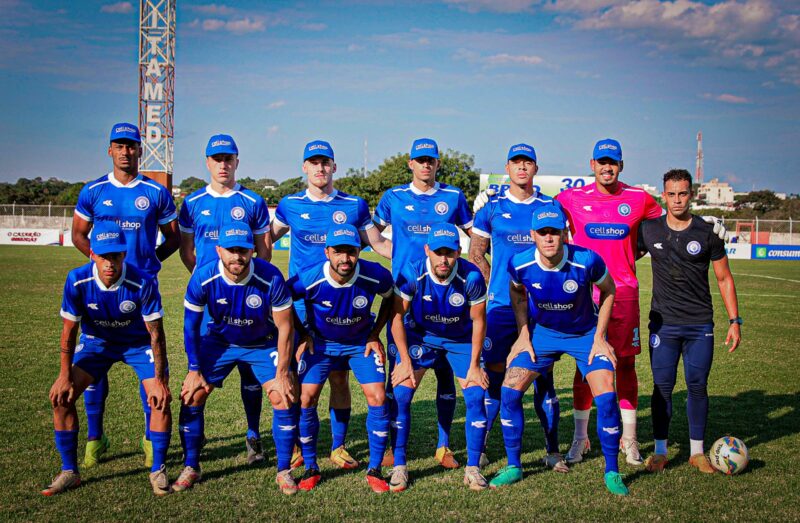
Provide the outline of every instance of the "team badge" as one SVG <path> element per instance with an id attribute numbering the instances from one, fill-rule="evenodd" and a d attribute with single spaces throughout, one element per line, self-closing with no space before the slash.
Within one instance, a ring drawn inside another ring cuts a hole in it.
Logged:
<path id="1" fill-rule="evenodd" d="M 626 203 L 623 203 L 618 206 L 618 213 L 622 216 L 627 216 L 631 214 L 631 209 L 630 205 Z"/>
<path id="2" fill-rule="evenodd" d="M 650 337 L 650 344 L 651 348 L 657 348 L 660 344 L 661 341 L 659 336 L 656 334 L 651 334 Z"/>
<path id="3" fill-rule="evenodd" d="M 150 202 L 148 198 L 144 196 L 141 196 L 135 199 L 135 207 L 138 209 L 143 211 L 149 208 L 150 204 Z"/>
<path id="4" fill-rule="evenodd" d="M 408 328 L 412 329 L 416 328 L 416 325 L 413 319 L 409 318 L 407 321 L 407 324 Z"/>
<path id="5" fill-rule="evenodd" d="M 483 346 L 483 350 L 488 352 L 492 350 L 492 342 L 491 338 L 487 337 L 484 339 Z"/>
<path id="6" fill-rule="evenodd" d="M 571 279 L 565 281 L 562 288 L 566 292 L 571 294 L 576 292 L 578 288 L 578 285 L 576 281 Z"/>
<path id="7" fill-rule="evenodd" d="M 368 299 L 364 296 L 359 295 L 354 298 L 352 303 L 353 307 L 357 309 L 361 309 L 367 306 L 368 304 Z"/>
<path id="8" fill-rule="evenodd" d="M 246 299 L 246 305 L 251 308 L 254 309 L 261 307 L 262 303 L 261 297 L 256 294 L 250 294 Z"/>
<path id="9" fill-rule="evenodd" d="M 458 293 L 454 293 L 452 294 L 451 294 L 448 300 L 451 305 L 455 307 L 458 307 L 464 304 L 465 300 L 464 296 L 462 294 Z"/>
<path id="10" fill-rule="evenodd" d="M 298 374 L 303 374 L 307 369 L 307 365 L 304 359 L 301 359 L 299 363 L 298 364 Z"/>
<path id="11" fill-rule="evenodd" d="M 241 207 L 238 206 L 231 209 L 231 217 L 236 220 L 242 220 L 245 216 L 245 210 Z"/>
<path id="12" fill-rule="evenodd" d="M 337 224 L 342 224 L 346 222 L 347 218 L 347 216 L 345 212 L 341 211 L 335 211 L 332 216 L 333 222 Z"/>
<path id="13" fill-rule="evenodd" d="M 423 353 L 423 348 L 418 345 L 414 345 L 409 348 L 409 350 L 410 354 L 413 359 L 417 359 L 417 360 L 421 358 Z"/>
<path id="14" fill-rule="evenodd" d="M 388 348 L 388 352 L 390 356 L 394 357 L 392 358 L 396 357 L 397 353 L 397 346 L 394 344 L 389 344 Z"/>
<path id="15" fill-rule="evenodd" d="M 119 308 L 122 313 L 128 313 L 132 312 L 136 309 L 136 305 L 133 301 L 127 300 L 120 302 Z"/>
<path id="16" fill-rule="evenodd" d="M 701 246 L 699 242 L 697 241 L 692 241 L 687 244 L 686 249 L 688 253 L 694 255 L 698 254 L 701 250 Z"/>
<path id="17" fill-rule="evenodd" d="M 448 204 L 443 201 L 439 201 L 441 202 L 437 202 L 434 208 L 435 212 L 440 215 L 444 215 L 448 212 L 449 208 Z"/>
<path id="18" fill-rule="evenodd" d="M 85 344 L 81 343 L 77 345 L 76 345 L 75 349 L 75 353 L 77 353 L 81 351 L 84 347 L 84 345 Z"/>

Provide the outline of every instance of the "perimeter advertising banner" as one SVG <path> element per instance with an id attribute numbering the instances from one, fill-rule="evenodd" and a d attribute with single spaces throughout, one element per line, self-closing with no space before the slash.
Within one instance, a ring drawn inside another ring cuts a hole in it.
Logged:
<path id="1" fill-rule="evenodd" d="M 796 245 L 764 245 L 754 244 L 752 247 L 752 259 L 771 260 L 791 260 L 800 261 L 800 246 Z"/>
<path id="2" fill-rule="evenodd" d="M 538 175 L 533 178 L 535 188 L 540 192 L 546 195 L 553 197 L 563 190 L 575 187 L 582 187 L 590 184 L 594 182 L 594 176 L 568 176 Z M 485 173 L 480 175 L 480 189 L 481 191 L 491 188 L 503 194 L 509 186 L 509 177 L 506 173 L 500 174 Z"/>
<path id="3" fill-rule="evenodd" d="M 9 245 L 61 245 L 61 231 L 57 229 L 14 229 L 2 228 L 0 231 L 0 244 Z"/>

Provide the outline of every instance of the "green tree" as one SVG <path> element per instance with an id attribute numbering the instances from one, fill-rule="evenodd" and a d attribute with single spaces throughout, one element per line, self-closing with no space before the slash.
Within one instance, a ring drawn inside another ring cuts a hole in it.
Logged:
<path id="1" fill-rule="evenodd" d="M 191 194 L 193 192 L 206 186 L 207 182 L 204 180 L 193 176 L 191 176 L 182 180 L 179 186 L 182 192 L 187 194 Z"/>

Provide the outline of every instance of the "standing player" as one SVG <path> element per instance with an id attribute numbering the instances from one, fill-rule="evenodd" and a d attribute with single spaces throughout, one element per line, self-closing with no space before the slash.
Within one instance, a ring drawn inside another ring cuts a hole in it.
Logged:
<path id="1" fill-rule="evenodd" d="M 189 369 L 181 390 L 182 403 L 179 421 L 185 467 L 172 489 L 182 491 L 192 487 L 201 477 L 199 457 L 204 430 L 204 410 L 207 397 L 215 387 L 221 387 L 224 380 L 234 367 L 241 362 L 249 364 L 273 405 L 273 434 L 277 456 L 277 483 L 284 494 L 295 494 L 297 489 L 290 470 L 291 453 L 297 430 L 297 410 L 295 406 L 295 376 L 291 369 L 293 338 L 292 301 L 280 271 L 269 262 L 253 257 L 254 239 L 249 226 L 239 221 L 221 226 L 216 249 L 220 260 L 198 267 L 192 274 L 186 292 L 184 330 Z M 201 323 L 206 307 L 211 320 L 206 336 L 201 336 Z"/>
<path id="2" fill-rule="evenodd" d="M 708 412 L 707 382 L 713 358 L 714 340 L 713 305 L 709 289 L 708 268 L 712 265 L 730 322 L 725 343 L 732 343 L 728 352 L 733 352 L 740 344 L 742 319 L 739 315 L 737 296 L 723 241 L 713 233 L 712 226 L 690 212 L 692 194 L 692 178 L 688 171 L 675 169 L 665 173 L 663 198 L 667 206 L 667 216 L 642 222 L 639 233 L 639 251 L 650 253 L 652 258 L 653 292 L 650 316 L 650 357 L 654 383 L 651 405 L 656 451 L 644 462 L 648 471 L 661 471 L 667 464 L 667 439 L 672 410 L 672 394 L 675 384 L 679 358 L 683 357 L 685 379 L 688 391 L 687 404 L 690 444 L 690 464 L 701 472 L 713 474 L 714 470 L 704 451 L 704 438 Z"/>
<path id="3" fill-rule="evenodd" d="M 386 492 L 390 488 L 382 476 L 380 468 L 389 433 L 389 418 L 384 389 L 385 373 L 384 364 L 385 356 L 380 334 L 387 322 L 392 307 L 393 281 L 390 272 L 377 263 L 359 259 L 361 244 L 359 232 L 352 224 L 335 225 L 326 234 L 325 253 L 327 261 L 315 267 L 309 267 L 289 281 L 295 300 L 305 302 L 309 328 L 299 325 L 298 370 L 301 392 L 301 410 L 299 424 L 299 434 L 306 471 L 298 486 L 302 490 L 312 490 L 321 478 L 316 458 L 319 423 L 317 404 L 325 381 L 333 368 L 351 368 L 362 388 L 368 405 L 366 424 L 369 447 L 369 463 L 366 480 L 374 492 Z M 382 301 L 376 321 L 370 312 L 376 295 L 381 295 Z"/>
<path id="4" fill-rule="evenodd" d="M 531 234 L 537 247 L 517 254 L 509 262 L 511 301 L 519 334 L 509 354 L 509 365 L 502 388 L 501 422 L 509 464 L 490 482 L 493 489 L 522 480 L 521 457 L 521 443 L 524 426 L 522 399 L 524 393 L 537 375 L 544 373 L 563 354 L 571 355 L 591 388 L 598 410 L 597 431 L 606 461 L 604 478 L 607 489 L 615 495 L 627 495 L 628 491 L 618 471 L 619 429 L 620 419 L 614 385 L 615 350 L 605 340 L 614 298 L 615 287 L 603 261 L 597 253 L 577 246 L 565 246 L 566 222 L 563 211 L 556 205 L 543 205 L 534 212 L 531 224 Z M 599 311 L 592 300 L 592 287 L 599 289 Z"/>
<path id="5" fill-rule="evenodd" d="M 179 222 L 181 234 L 180 256 L 185 266 L 191 272 L 209 262 L 218 260 L 216 248 L 220 227 L 226 222 L 240 222 L 246 224 L 252 229 L 255 243 L 255 252 L 259 258 L 267 261 L 271 260 L 271 242 L 269 238 L 270 218 L 266 203 L 261 196 L 237 183 L 235 177 L 239 162 L 237 145 L 231 136 L 220 134 L 210 137 L 206 149 L 206 165 L 210 173 L 210 184 L 186 197 L 180 211 Z M 240 363 L 238 367 L 241 378 L 241 395 L 248 426 L 246 437 L 247 460 L 249 464 L 264 461 L 260 435 L 260 419 L 264 391 L 247 363 Z M 203 335 L 209 319 L 206 315 L 202 329 Z"/>
<path id="6" fill-rule="evenodd" d="M 392 243 L 382 237 L 379 231 L 372 223 L 368 205 L 362 198 L 333 189 L 333 176 L 336 171 L 333 149 L 327 141 L 315 140 L 305 145 L 302 168 L 307 177 L 307 190 L 286 196 L 279 202 L 272 225 L 272 239 L 273 243 L 291 230 L 289 269 L 289 278 L 299 274 L 307 267 L 317 267 L 326 261 L 324 250 L 326 236 L 319 231 L 326 231 L 335 225 L 352 224 L 358 229 L 362 244 L 371 246 L 377 253 L 386 258 L 391 258 Z M 329 408 L 332 434 L 331 461 L 340 468 L 351 469 L 358 467 L 358 462 L 346 451 L 345 440 L 351 413 L 351 399 L 347 367 L 336 366 L 332 370 L 328 378 L 331 388 Z M 304 302 L 295 304 L 297 315 L 305 322 Z M 301 454 L 296 450 L 292 466 L 300 466 Z"/>
<path id="7" fill-rule="evenodd" d="M 92 229 L 90 243 L 90 263 L 70 271 L 65 284 L 61 311 L 62 321 L 60 372 L 49 393 L 54 415 L 55 442 L 62 459 L 62 470 L 42 494 L 51 496 L 81 485 L 77 464 L 77 439 L 79 426 L 75 402 L 88 385 L 103 377 L 114 363 L 122 360 L 134 369 L 145 390 L 148 402 L 153 409 L 149 427 L 153 450 L 153 461 L 149 478 L 155 495 L 169 494 L 169 485 L 164 464 L 169 445 L 171 430 L 170 395 L 165 337 L 162 322 L 163 311 L 157 285 L 152 279 L 125 261 L 128 246 L 123 230 L 113 221 L 98 221 Z M 81 333 L 79 345 L 75 342 L 80 325 Z"/>
<path id="8" fill-rule="evenodd" d="M 451 223 L 432 224 L 424 249 L 426 257 L 414 261 L 402 268 L 396 282 L 394 314 L 392 318 L 391 330 L 397 349 L 397 356 L 392 378 L 395 400 L 397 404 L 396 427 L 397 433 L 394 454 L 394 465 L 390 485 L 391 491 L 401 491 L 407 488 L 406 446 L 410 431 L 411 419 L 411 403 L 415 392 L 427 369 L 436 367 L 438 363 L 446 359 L 457 377 L 463 393 L 466 406 L 466 418 L 465 427 L 468 459 L 463 482 L 473 490 L 482 490 L 489 486 L 480 472 L 480 459 L 485 440 L 487 419 L 484 400 L 488 379 L 480 364 L 481 353 L 486 331 L 486 287 L 484 279 L 478 268 L 468 261 L 459 259 L 461 252 L 458 229 Z"/>
<path id="9" fill-rule="evenodd" d="M 114 125 L 111 130 L 108 154 L 113 164 L 113 171 L 84 186 L 79 194 L 72 225 L 72 242 L 86 256 L 90 255 L 89 235 L 93 225 L 102 221 L 112 221 L 118 223 L 125 233 L 127 245 L 126 264 L 135 266 L 145 275 L 157 282 L 157 275 L 163 261 L 178 249 L 180 242 L 175 205 L 168 190 L 160 184 L 143 176 L 138 172 L 139 160 L 142 153 L 140 133 L 135 125 L 123 122 Z M 103 430 L 103 418 L 108 390 L 107 376 L 86 388 L 84 396 L 87 419 L 88 437 L 84 461 L 84 467 L 94 466 L 109 447 L 109 441 Z M 152 447 L 149 431 L 150 409 L 144 389 L 140 386 L 140 394 L 145 415 L 145 434 L 141 443 L 145 456 L 145 466 L 153 466 Z M 164 237 L 163 243 L 155 248 L 159 229 Z"/>
<path id="10" fill-rule="evenodd" d="M 427 237 L 433 225 L 444 223 L 454 224 L 470 235 L 472 218 L 463 193 L 457 188 L 436 182 L 435 177 L 440 164 L 438 146 L 433 139 L 422 138 L 413 142 L 410 153 L 409 168 L 412 173 L 412 183 L 392 188 L 384 193 L 376 209 L 374 219 L 380 231 L 392 225 L 392 275 L 397 280 L 402 269 L 416 259 L 421 257 Z M 446 360 L 442 359 L 434 369 L 437 379 L 437 396 L 436 400 L 439 429 L 436 458 L 445 468 L 455 468 L 459 466 L 449 447 L 449 436 L 455 409 L 455 387 L 452 369 Z M 390 405 L 390 416 L 394 425 L 397 404 L 393 399 L 393 393 L 387 389 L 387 395 L 392 401 Z M 393 340 L 387 335 L 390 353 L 393 349 Z M 393 367 L 394 359 L 389 358 L 390 372 Z"/>
<path id="11" fill-rule="evenodd" d="M 489 293 L 487 311 L 487 330 L 482 356 L 489 382 L 486 400 L 488 421 L 487 436 L 500 410 L 500 394 L 506 368 L 506 359 L 517 336 L 516 323 L 509 296 L 509 284 L 508 261 L 517 253 L 530 248 L 534 242 L 529 232 L 532 214 L 541 206 L 553 201 L 549 196 L 539 194 L 533 187 L 533 179 L 538 170 L 536 153 L 532 145 L 519 144 L 511 146 L 507 156 L 506 171 L 511 183 L 505 194 L 494 196 L 476 213 L 469 253 L 470 260 L 478 266 L 489 285 Z M 559 472 L 569 472 L 568 468 L 558 449 L 558 425 L 560 414 L 558 399 L 555 392 L 552 372 L 547 372 L 538 377 L 534 385 L 534 406 L 545 432 L 547 454 L 544 459 L 545 465 Z M 491 243 L 492 264 L 487 261 L 486 256 Z M 484 452 L 482 461 L 487 462 Z"/>

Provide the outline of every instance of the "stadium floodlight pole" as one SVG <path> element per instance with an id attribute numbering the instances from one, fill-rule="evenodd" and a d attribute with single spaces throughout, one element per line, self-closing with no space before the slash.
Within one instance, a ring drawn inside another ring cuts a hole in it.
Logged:
<path id="1" fill-rule="evenodd" d="M 168 188 L 172 187 L 174 135 L 174 76 L 175 54 L 175 26 L 176 0 L 140 0 L 139 34 L 139 126 L 142 132 L 143 154 L 140 163 L 140 172 Z"/>

